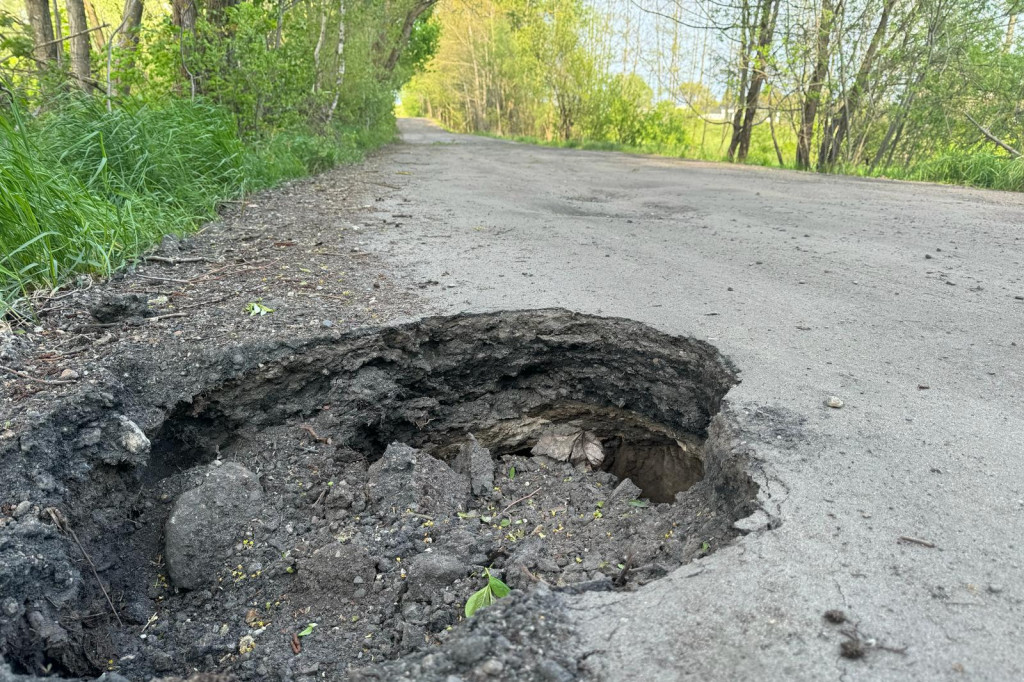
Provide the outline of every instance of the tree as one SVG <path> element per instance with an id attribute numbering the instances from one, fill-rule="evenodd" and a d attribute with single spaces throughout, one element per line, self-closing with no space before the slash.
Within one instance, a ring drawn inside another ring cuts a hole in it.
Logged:
<path id="1" fill-rule="evenodd" d="M 91 76 L 91 58 L 89 30 L 85 7 L 83 0 L 66 0 L 68 16 L 68 21 L 71 73 L 75 81 L 75 85 L 84 90 L 91 90 L 93 83 Z"/>
<path id="2" fill-rule="evenodd" d="M 26 0 L 26 9 L 34 40 L 34 47 L 33 54 L 38 66 L 42 68 L 57 62 L 59 45 L 55 40 L 49 7 L 48 0 Z"/>
<path id="3" fill-rule="evenodd" d="M 806 169 L 811 168 L 811 146 L 816 116 L 821 99 L 831 57 L 830 44 L 836 17 L 836 7 L 833 0 L 822 0 L 817 19 L 814 64 L 807 89 L 804 95 L 797 138 L 796 161 L 797 168 Z M 844 3 L 840 0 L 839 7 Z"/>
<path id="4" fill-rule="evenodd" d="M 728 151 L 728 159 L 744 162 L 748 156 L 753 128 L 758 109 L 761 91 L 767 79 L 767 68 L 781 0 L 756 0 L 753 5 L 747 0 L 741 0 L 740 27 L 742 35 L 738 58 L 738 76 L 740 101 L 733 119 L 733 132 Z"/>

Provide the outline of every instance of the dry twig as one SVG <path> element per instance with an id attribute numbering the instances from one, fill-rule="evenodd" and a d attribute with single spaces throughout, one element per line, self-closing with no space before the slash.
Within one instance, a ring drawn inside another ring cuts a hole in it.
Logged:
<path id="1" fill-rule="evenodd" d="M 75 380 L 61 380 L 57 379 L 53 380 L 47 379 L 40 379 L 23 372 L 0 365 L 0 371 L 3 371 L 15 376 L 41 384 L 52 385 L 64 385 L 77 383 Z"/>
<path id="2" fill-rule="evenodd" d="M 503 516 L 507 511 L 517 504 L 530 498 L 540 492 L 544 488 L 538 488 L 531 493 L 514 501 L 507 506 L 500 512 L 499 516 Z"/>
<path id="3" fill-rule="evenodd" d="M 119 625 L 123 627 L 123 623 L 104 585 L 97 572 L 95 565 L 78 538 L 76 533 L 70 527 L 67 520 L 57 508 L 50 507 L 45 510 L 59 530 L 71 536 L 89 565 L 94 576 Z"/>

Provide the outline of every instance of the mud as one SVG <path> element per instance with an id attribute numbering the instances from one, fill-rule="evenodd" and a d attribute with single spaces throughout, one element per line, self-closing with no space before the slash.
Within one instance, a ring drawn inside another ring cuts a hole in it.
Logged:
<path id="1" fill-rule="evenodd" d="M 550 310 L 443 317 L 298 341 L 198 352 L 180 367 L 121 360 L 104 385 L 55 407 L 0 454 L 0 474 L 6 482 L 0 506 L 0 653 L 15 674 L 90 679 L 104 673 L 139 680 L 203 671 L 242 680 L 446 678 L 569 679 L 586 676 L 585 659 L 562 615 L 581 590 L 631 590 L 729 542 L 737 533 L 732 524 L 753 512 L 756 493 L 721 407 L 738 371 L 707 342 L 665 335 L 637 322 Z M 467 620 L 462 605 L 481 586 L 485 567 L 513 587 L 512 595 Z"/>

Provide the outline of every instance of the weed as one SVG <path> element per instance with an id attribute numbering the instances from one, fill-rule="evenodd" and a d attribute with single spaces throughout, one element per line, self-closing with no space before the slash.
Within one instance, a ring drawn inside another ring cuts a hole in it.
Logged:
<path id="1" fill-rule="evenodd" d="M 488 584 L 483 588 L 473 594 L 467 601 L 465 605 L 465 613 L 466 617 L 472 617 L 477 610 L 489 606 L 496 600 L 505 597 L 510 593 L 510 589 L 504 582 L 490 574 L 489 569 L 485 569 L 482 576 L 488 579 Z"/>

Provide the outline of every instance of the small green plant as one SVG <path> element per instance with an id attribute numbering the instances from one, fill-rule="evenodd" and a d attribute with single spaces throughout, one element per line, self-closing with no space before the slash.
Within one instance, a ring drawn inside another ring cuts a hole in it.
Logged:
<path id="1" fill-rule="evenodd" d="M 251 316 L 262 316 L 274 312 L 274 309 L 266 306 L 259 302 L 255 301 L 247 303 L 245 310 Z"/>
<path id="2" fill-rule="evenodd" d="M 465 607 L 465 613 L 466 617 L 472 617 L 477 610 L 489 606 L 496 600 L 505 597 L 510 593 L 510 589 L 504 582 L 490 574 L 489 569 L 485 569 L 483 573 L 483 577 L 487 578 L 488 582 L 486 586 L 472 595 L 467 601 Z"/>
<path id="3" fill-rule="evenodd" d="M 513 466 L 509 468 L 508 473 L 508 478 L 513 481 L 516 475 L 516 470 L 514 466 Z"/>
<path id="4" fill-rule="evenodd" d="M 298 633 L 297 637 L 304 637 L 308 636 L 312 634 L 314 630 L 319 624 L 310 622 L 302 631 Z"/>

